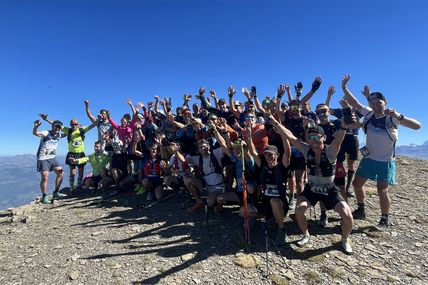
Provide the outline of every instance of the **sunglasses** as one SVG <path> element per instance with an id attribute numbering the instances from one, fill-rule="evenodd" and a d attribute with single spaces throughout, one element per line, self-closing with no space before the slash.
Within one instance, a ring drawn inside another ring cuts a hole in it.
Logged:
<path id="1" fill-rule="evenodd" d="M 70 125 L 75 125 L 76 126 L 80 124 L 78 123 L 73 123 Z"/>
<path id="2" fill-rule="evenodd" d="M 299 110 L 300 108 L 300 106 L 296 105 L 291 105 L 290 108 L 292 110 Z"/>
<path id="3" fill-rule="evenodd" d="M 54 125 L 55 128 L 61 129 L 63 127 L 60 125 Z"/>
<path id="4" fill-rule="evenodd" d="M 308 136 L 309 140 L 317 141 L 320 141 L 321 140 L 321 136 L 319 135 L 310 135 Z"/>
<path id="5" fill-rule="evenodd" d="M 318 115 L 321 115 L 327 113 L 327 110 L 320 110 L 316 111 L 317 116 Z"/>

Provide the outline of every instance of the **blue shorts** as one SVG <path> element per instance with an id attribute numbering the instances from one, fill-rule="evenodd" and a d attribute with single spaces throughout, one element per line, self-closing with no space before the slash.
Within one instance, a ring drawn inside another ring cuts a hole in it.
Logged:
<path id="1" fill-rule="evenodd" d="M 356 176 L 358 176 L 379 182 L 384 182 L 390 185 L 396 185 L 395 168 L 395 161 L 387 162 L 376 161 L 369 158 L 363 158 L 359 164 L 358 168 L 356 172 Z"/>

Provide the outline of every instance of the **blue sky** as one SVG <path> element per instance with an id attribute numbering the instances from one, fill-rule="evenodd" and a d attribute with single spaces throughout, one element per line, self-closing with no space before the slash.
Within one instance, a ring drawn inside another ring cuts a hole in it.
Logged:
<path id="1" fill-rule="evenodd" d="M 85 125 L 90 123 L 85 114 L 83 100 L 90 99 L 94 114 L 103 107 L 109 109 L 116 120 L 128 110 L 124 99 L 147 102 L 156 94 L 162 97 L 172 97 L 177 105 L 185 92 L 195 94 L 200 86 L 216 90 L 220 97 L 225 97 L 227 85 L 233 84 L 239 91 L 241 87 L 256 85 L 260 94 L 274 96 L 277 84 L 301 81 L 307 89 L 316 75 L 322 76 L 323 84 L 311 102 L 313 106 L 324 100 L 329 85 L 334 84 L 338 91 L 333 99 L 333 107 L 341 96 L 340 81 L 344 73 L 351 73 L 350 90 L 359 96 L 364 84 L 369 84 L 373 91 L 381 91 L 386 97 L 389 105 L 405 115 L 419 120 L 423 127 L 418 132 L 401 128 L 399 144 L 420 143 L 428 140 L 426 106 L 426 91 L 428 75 L 428 22 L 426 18 L 428 2 L 424 1 L 232 1 L 111 1 L 107 0 L 69 1 L 30 1 L 2 0 L 0 4 L 0 91 L 2 99 L 1 121 L 6 125 L 0 140 L 0 155 L 11 154 L 36 153 L 39 140 L 31 134 L 32 124 L 39 112 L 48 113 L 50 117 L 68 122 L 71 118 L 76 118 Z M 87 137 L 88 153 L 96 134 Z M 66 153 L 66 142 L 62 141 L 59 153 Z M 41 130 L 49 127 L 43 123 Z"/>

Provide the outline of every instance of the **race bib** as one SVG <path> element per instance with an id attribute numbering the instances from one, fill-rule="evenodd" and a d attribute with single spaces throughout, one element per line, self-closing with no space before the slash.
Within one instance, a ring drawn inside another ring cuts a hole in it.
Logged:
<path id="1" fill-rule="evenodd" d="M 329 191 L 325 186 L 313 185 L 311 185 L 311 191 L 315 193 L 324 195 L 328 195 Z"/>
<path id="2" fill-rule="evenodd" d="M 279 196 L 279 191 L 277 185 L 267 184 L 266 187 L 264 195 L 266 196 L 273 197 L 279 197 L 280 195 Z"/>
<path id="3" fill-rule="evenodd" d="M 82 145 L 82 141 L 78 140 L 74 140 L 76 141 L 72 141 L 72 146 L 74 147 L 78 147 Z"/>

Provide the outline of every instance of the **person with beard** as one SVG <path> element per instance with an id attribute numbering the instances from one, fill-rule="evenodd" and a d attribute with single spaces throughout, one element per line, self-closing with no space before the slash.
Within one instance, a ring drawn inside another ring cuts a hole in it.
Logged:
<path id="1" fill-rule="evenodd" d="M 289 130 L 285 128 L 285 136 L 303 155 L 307 161 L 308 173 L 308 182 L 305 186 L 304 190 L 297 199 L 296 218 L 303 235 L 297 243 L 298 246 L 305 246 L 310 240 L 310 236 L 305 213 L 310 206 L 314 206 L 318 201 L 322 201 L 327 210 L 333 209 L 341 216 L 342 220 L 341 232 L 342 238 L 341 242 L 343 250 L 346 254 L 352 254 L 353 250 L 349 243 L 348 238 L 352 229 L 353 220 L 350 208 L 341 196 L 337 187 L 334 183 L 335 173 L 335 166 L 339 150 L 345 134 L 346 126 L 343 119 L 340 128 L 337 132 L 335 137 L 330 145 L 325 144 L 325 136 L 323 128 L 319 126 L 310 127 L 307 132 L 308 144 L 299 139 Z M 346 106 L 348 102 L 342 101 L 342 106 Z"/>
<path id="2" fill-rule="evenodd" d="M 106 168 L 109 162 L 109 157 L 102 152 L 102 144 L 99 140 L 94 143 L 94 153 L 88 156 L 83 157 L 78 159 L 70 158 L 71 162 L 74 164 L 80 164 L 88 162 L 92 165 L 92 176 L 85 178 L 85 184 L 83 188 L 87 189 L 91 187 L 102 188 L 107 186 L 111 180 L 107 176 L 107 170 Z"/>
<path id="3" fill-rule="evenodd" d="M 98 141 L 102 142 L 102 150 L 104 150 L 105 144 L 103 140 L 103 134 L 110 131 L 112 127 L 111 123 L 109 122 L 107 114 L 108 114 L 108 110 L 102 108 L 99 112 L 98 116 L 99 120 L 97 125 L 98 137 Z M 87 116 L 91 121 L 93 123 L 98 120 L 92 114 L 89 107 L 90 103 L 90 100 L 85 100 L 84 103 Z"/>
<path id="4" fill-rule="evenodd" d="M 380 230 L 386 230 L 389 226 L 389 216 L 391 201 L 388 191 L 389 185 L 396 185 L 395 176 L 395 147 L 398 137 L 398 126 L 402 125 L 413 130 L 417 130 L 422 126 L 417 120 L 407 117 L 393 109 L 386 109 L 387 100 L 381 92 L 370 92 L 370 87 L 366 85 L 363 92 L 369 102 L 369 106 L 363 106 L 352 94 L 347 87 L 347 84 L 350 79 L 350 75 L 345 75 L 342 80 L 342 88 L 349 103 L 359 112 L 364 115 L 363 129 L 366 134 L 366 144 L 362 151 L 363 157 L 359 164 L 353 183 L 357 201 L 358 207 L 353 213 L 354 218 L 363 220 L 366 216 L 365 205 L 365 194 L 363 188 L 368 179 L 373 180 L 377 182 L 377 189 L 381 211 L 381 218 L 377 227 Z"/>

